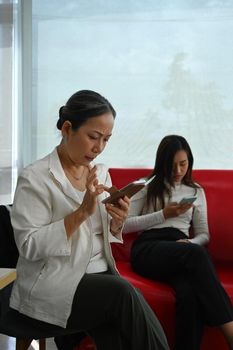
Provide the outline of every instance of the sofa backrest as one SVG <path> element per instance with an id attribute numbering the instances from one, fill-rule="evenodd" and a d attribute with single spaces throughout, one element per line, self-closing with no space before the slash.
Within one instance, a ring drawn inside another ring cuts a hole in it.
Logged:
<path id="1" fill-rule="evenodd" d="M 208 249 L 214 261 L 218 263 L 227 264 L 233 264 L 233 170 L 193 170 L 193 178 L 204 188 L 206 194 L 208 209 L 208 219 L 210 234 L 210 242 L 208 245 Z M 111 168 L 110 173 L 113 183 L 118 189 L 124 186 L 128 183 L 134 180 L 148 175 L 151 171 L 151 169 L 134 168 Z M 124 245 L 113 244 L 113 253 L 116 260 L 122 260 L 129 261 L 129 257 L 131 245 L 136 236 L 136 233 L 124 235 Z"/>

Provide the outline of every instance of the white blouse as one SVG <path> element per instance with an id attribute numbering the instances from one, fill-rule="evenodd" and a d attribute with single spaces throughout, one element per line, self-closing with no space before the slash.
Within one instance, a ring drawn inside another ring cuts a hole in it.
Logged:
<path id="1" fill-rule="evenodd" d="M 96 211 L 90 217 L 91 226 L 91 230 L 93 237 L 92 254 L 91 252 L 90 260 L 88 264 L 86 269 L 86 273 L 96 273 L 100 272 L 107 271 L 108 267 L 107 261 L 104 254 L 104 245 L 103 234 L 102 221 L 100 213 L 99 206 L 97 205 Z M 76 190 L 80 200 L 82 201 L 86 191 L 80 191 Z"/>
<path id="2" fill-rule="evenodd" d="M 201 188 L 197 188 L 197 189 L 178 183 L 172 188 L 171 198 L 165 197 L 165 205 L 171 202 L 179 202 L 184 197 L 196 195 L 197 197 L 192 207 L 184 213 L 176 217 L 165 219 L 163 213 L 163 209 L 155 212 L 152 205 L 147 206 L 146 199 L 147 190 L 146 188 L 142 190 L 134 196 L 132 196 L 129 216 L 125 223 L 123 231 L 125 233 L 140 231 L 140 232 L 154 228 L 173 227 L 178 229 L 184 233 L 189 239 L 189 234 L 191 223 L 193 230 L 193 238 L 190 238 L 190 242 L 202 245 L 206 244 L 209 240 L 209 233 L 207 217 L 207 208 L 204 190 Z"/>

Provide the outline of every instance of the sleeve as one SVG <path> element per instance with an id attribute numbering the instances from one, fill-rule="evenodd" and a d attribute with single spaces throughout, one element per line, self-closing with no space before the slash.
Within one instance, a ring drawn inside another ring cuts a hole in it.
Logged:
<path id="1" fill-rule="evenodd" d="M 200 245 L 204 245 L 208 243 L 209 241 L 209 232 L 207 214 L 207 206 L 205 194 L 204 190 L 201 188 L 199 189 L 198 190 L 198 198 L 197 203 L 194 207 L 193 213 L 192 224 L 194 236 L 194 238 L 190 239 L 190 242 L 195 243 Z"/>
<path id="2" fill-rule="evenodd" d="M 126 220 L 125 224 L 123 229 L 124 233 L 128 233 L 132 232 L 148 230 L 154 227 L 159 224 L 163 223 L 165 221 L 162 210 L 156 212 L 139 216 L 131 217 Z"/>
<path id="3" fill-rule="evenodd" d="M 110 227 L 111 217 L 107 212 L 104 205 L 102 204 L 102 200 L 109 196 L 109 193 L 104 193 L 100 196 L 99 200 L 100 206 L 100 211 L 102 215 L 103 218 L 107 218 L 106 222 L 108 223 L 107 228 L 107 233 L 108 239 L 110 243 L 123 243 L 122 234 L 122 230 L 120 231 L 115 235 L 111 234 Z M 99 183 L 103 184 L 108 187 L 112 187 L 112 182 L 110 174 L 107 167 L 103 164 L 97 164 L 97 170 Z M 103 231 L 104 229 L 106 227 L 103 227 Z"/>
<path id="4" fill-rule="evenodd" d="M 26 170 L 19 176 L 11 215 L 12 225 L 14 229 L 14 234 L 17 247 L 20 255 L 29 260 L 36 260 L 48 258 L 52 256 L 69 256 L 71 253 L 71 240 L 68 240 L 64 225 L 64 217 L 55 222 L 52 222 L 52 204 L 51 195 L 38 174 L 34 174 L 31 169 Z"/>
<path id="5" fill-rule="evenodd" d="M 158 211 L 146 214 L 141 214 L 145 211 L 143 209 L 145 205 L 147 189 L 143 189 L 134 196 L 132 197 L 130 205 L 130 209 L 128 218 L 126 220 L 123 230 L 124 233 L 128 233 L 132 232 L 141 231 L 147 230 L 152 228 L 159 224 L 164 223 L 165 220 L 162 209 Z"/>
<path id="6" fill-rule="evenodd" d="M 123 240 L 122 233 L 124 225 L 123 226 L 122 228 L 117 234 L 113 235 L 110 230 L 110 225 L 109 228 L 109 241 L 112 243 L 123 243 Z M 107 172 L 106 182 L 105 185 L 109 187 L 113 186 L 112 185 L 111 177 L 110 176 L 109 172 Z M 111 216 L 109 216 L 110 217 L 109 224 L 111 220 Z"/>

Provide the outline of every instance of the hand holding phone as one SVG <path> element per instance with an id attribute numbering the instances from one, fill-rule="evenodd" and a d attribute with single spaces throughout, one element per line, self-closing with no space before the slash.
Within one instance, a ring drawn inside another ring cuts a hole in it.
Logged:
<path id="1" fill-rule="evenodd" d="M 137 180 L 134 181 L 130 183 L 124 187 L 120 189 L 118 189 L 114 186 L 112 186 L 109 190 L 110 195 L 101 202 L 105 204 L 108 203 L 115 205 L 117 205 L 119 199 L 124 197 L 125 196 L 129 197 L 130 198 L 139 191 L 150 183 L 155 177 L 155 175 L 150 178 L 151 179 L 144 178 Z"/>
<path id="2" fill-rule="evenodd" d="M 182 198 L 182 200 L 178 203 L 181 205 L 187 204 L 191 204 L 198 198 L 195 196 L 189 196 L 191 197 L 186 197 Z"/>

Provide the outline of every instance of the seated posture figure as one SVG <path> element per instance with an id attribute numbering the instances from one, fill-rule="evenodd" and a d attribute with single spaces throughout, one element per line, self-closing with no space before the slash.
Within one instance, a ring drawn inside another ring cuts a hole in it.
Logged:
<path id="1" fill-rule="evenodd" d="M 126 196 L 119 200 L 116 206 L 102 204 L 102 200 L 108 196 L 107 191 L 111 185 L 109 173 L 104 165 L 93 163 L 94 159 L 103 151 L 112 133 L 116 113 L 111 104 L 102 96 L 94 91 L 82 90 L 71 96 L 65 105 L 60 108 L 57 126 L 61 132 L 62 140 L 52 153 L 25 168 L 19 176 L 11 217 L 15 238 L 19 253 L 19 259 L 17 265 L 17 278 L 14 284 L 10 302 L 10 306 L 28 317 L 41 328 L 60 327 L 67 328 L 67 332 L 87 332 L 94 339 L 97 349 L 108 350 L 134 350 L 165 350 L 169 349 L 165 335 L 156 317 L 140 293 L 118 274 L 111 251 L 110 241 L 122 242 L 122 228 L 128 212 L 129 200 Z M 63 345 L 59 338 L 59 349 L 69 350 L 68 341 Z"/>
<path id="2" fill-rule="evenodd" d="M 200 349 L 201 338 L 204 325 L 219 326 L 223 332 L 231 350 L 233 349 L 233 309 L 228 296 L 219 281 L 212 263 L 204 245 L 209 241 L 206 200 L 203 188 L 192 180 L 193 156 L 189 145 L 183 136 L 170 135 L 163 138 L 157 150 L 155 165 L 154 169 L 149 177 L 155 176 L 148 186 L 133 197 L 132 196 L 129 216 L 125 223 L 124 233 L 139 231 L 139 235 L 133 244 L 131 252 L 131 261 L 133 270 L 144 277 L 168 283 L 174 288 L 176 295 L 176 315 L 175 350 L 195 350 Z M 197 196 L 193 204 L 179 204 L 182 198 L 189 196 Z M 190 237 L 190 226 L 192 226 L 193 236 Z"/>

